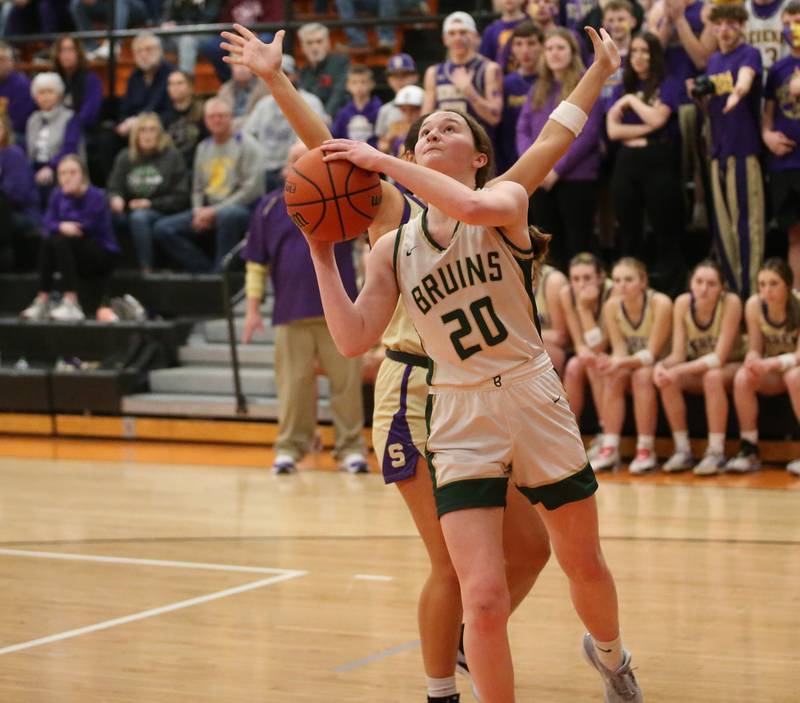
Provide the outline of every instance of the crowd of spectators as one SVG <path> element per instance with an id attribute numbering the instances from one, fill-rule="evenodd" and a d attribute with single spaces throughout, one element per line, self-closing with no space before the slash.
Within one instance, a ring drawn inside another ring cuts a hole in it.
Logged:
<path id="1" fill-rule="evenodd" d="M 639 408 L 651 408 L 658 388 L 670 406 L 673 426 L 683 433 L 680 406 L 672 392 L 686 358 L 667 354 L 672 300 L 687 288 L 687 242 L 705 229 L 721 287 L 756 310 L 745 324 L 784 335 L 786 351 L 750 350 L 777 359 L 788 353 L 800 325 L 792 288 L 800 288 L 800 6 L 799 0 L 747 0 L 742 4 L 680 0 L 494 0 L 500 17 L 480 30 L 473 16 L 460 10 L 447 16 L 441 32 L 441 61 L 420 72 L 417 57 L 400 52 L 384 60 L 388 91 L 380 90 L 373 69 L 357 61 L 367 37 L 358 26 L 346 30 L 350 46 L 333 48 L 329 28 L 312 21 L 298 30 L 299 56 L 284 56 L 283 71 L 308 103 L 330 126 L 334 136 L 364 141 L 398 157 L 409 126 L 419 115 L 439 108 L 464 110 L 483 125 L 495 143 L 499 171 L 505 170 L 536 140 L 555 105 L 575 87 L 591 58 L 582 26 L 606 27 L 624 59 L 620 70 L 606 83 L 583 131 L 530 200 L 530 221 L 553 235 L 551 265 L 538 293 L 547 341 L 579 408 L 587 380 L 611 439 L 597 448 L 599 465 L 615 465 L 621 397 L 631 387 Z M 16 69 L 13 48 L 0 42 L 0 265 L 12 266 L 15 240 L 38 232 L 42 237 L 39 294 L 24 316 L 75 319 L 83 315 L 73 289 L 76 275 L 109 273 L 117 263 L 120 242 L 131 241 L 137 266 L 146 273 L 158 266 L 192 272 L 218 271 L 225 254 L 252 229 L 264 195 L 278 190 L 296 136 L 264 85 L 246 67 L 224 64 L 217 36 L 190 34 L 159 37 L 144 30 L 130 44 L 135 65 L 108 130 L 100 80 L 86 62 L 109 55 L 107 50 L 64 35 L 51 46 L 51 68 L 31 79 Z M 168 28 L 219 21 L 249 24 L 279 20 L 283 4 L 251 0 L 119 0 L 115 18 L 108 17 L 108 5 L 95 0 L 73 0 L 67 5 L 46 0 L 0 1 L 0 19 L 6 34 L 88 28 L 100 22 Z M 603 322 L 603 339 L 611 342 L 611 358 L 635 358 L 645 348 L 619 341 L 636 335 L 630 320 L 648 311 L 663 343 L 648 351 L 660 365 L 609 362 L 575 333 L 577 320 Z M 335 2 L 345 20 L 364 10 L 385 18 L 420 9 L 419 1 Z M 785 370 L 787 378 L 768 387 L 788 389 L 798 410 L 797 381 L 776 361 L 769 370 L 725 377 L 742 394 L 766 390 L 752 379 Z M 193 87 L 193 72 L 198 55 L 212 61 L 222 87 L 204 103 Z M 637 411 L 642 454 L 636 467 L 652 468 L 651 412 Z M 620 255 L 629 285 L 607 283 L 600 270 Z M 785 250 L 784 267 L 765 263 L 770 227 Z M 70 287 L 54 311 L 49 295 L 54 271 L 59 269 Z M 376 54 L 395 46 L 395 29 L 378 26 Z M 767 297 L 763 277 L 786 289 L 780 302 Z M 684 435 L 677 434 L 675 467 L 687 465 Z M 719 417 L 713 419 L 716 455 L 708 463 L 719 467 Z M 571 275 L 576 263 L 579 275 L 600 280 L 581 288 Z M 617 312 L 604 312 L 613 288 Z M 742 451 L 755 445 L 751 428 Z M 165 52 L 176 55 L 177 67 L 165 58 Z M 87 180 L 86 155 L 94 186 Z"/>

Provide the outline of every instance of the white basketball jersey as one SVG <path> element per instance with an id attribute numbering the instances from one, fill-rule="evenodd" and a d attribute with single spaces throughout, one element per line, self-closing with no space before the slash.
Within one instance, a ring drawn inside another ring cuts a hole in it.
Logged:
<path id="1" fill-rule="evenodd" d="M 773 13 L 765 19 L 758 16 L 755 11 L 753 0 L 747 0 L 746 7 L 749 16 L 745 28 L 745 41 L 759 50 L 761 54 L 764 73 L 778 60 L 788 54 L 788 46 L 782 38 L 783 26 L 781 20 L 782 8 L 791 0 L 786 0 L 777 4 Z"/>
<path id="2" fill-rule="evenodd" d="M 544 370 L 552 367 L 537 328 L 531 278 L 533 259 L 533 249 L 520 250 L 497 229 L 459 223 L 448 247 L 443 249 L 427 232 L 426 211 L 398 230 L 394 253 L 395 272 L 402 298 L 431 363 L 428 379 L 430 386 L 452 385 L 471 386 L 494 382 L 500 386 L 502 377 L 518 372 Z"/>

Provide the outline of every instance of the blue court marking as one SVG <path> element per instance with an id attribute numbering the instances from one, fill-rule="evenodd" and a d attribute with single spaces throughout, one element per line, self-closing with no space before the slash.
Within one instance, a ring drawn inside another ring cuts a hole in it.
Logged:
<path id="1" fill-rule="evenodd" d="M 407 650 L 415 648 L 420 645 L 420 640 L 417 639 L 382 651 L 368 657 L 352 661 L 335 667 L 333 671 L 337 673 L 343 673 L 372 663 L 389 657 Z"/>

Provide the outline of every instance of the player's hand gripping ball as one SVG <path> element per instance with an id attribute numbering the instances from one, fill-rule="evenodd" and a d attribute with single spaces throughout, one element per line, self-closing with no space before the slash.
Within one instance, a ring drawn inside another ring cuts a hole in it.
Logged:
<path id="1" fill-rule="evenodd" d="M 321 241 L 339 242 L 355 238 L 365 232 L 376 216 L 381 203 L 381 186 L 378 174 L 358 167 L 346 160 L 323 161 L 324 154 L 321 148 L 315 148 L 304 155 L 289 167 L 284 190 L 285 203 L 289 216 L 299 229 L 309 238 Z"/>

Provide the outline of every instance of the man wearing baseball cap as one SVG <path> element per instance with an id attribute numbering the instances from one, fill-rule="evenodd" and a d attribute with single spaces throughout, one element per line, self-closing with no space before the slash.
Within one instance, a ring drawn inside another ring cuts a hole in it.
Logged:
<path id="1" fill-rule="evenodd" d="M 495 127 L 500 122 L 503 104 L 502 85 L 502 72 L 498 64 L 485 58 L 477 53 L 478 33 L 474 18 L 466 12 L 456 11 L 447 16 L 443 24 L 443 41 L 447 51 L 447 60 L 430 67 L 426 72 L 424 81 L 425 99 L 422 112 L 428 113 L 438 109 L 456 109 L 474 116 L 493 137 Z"/>
<path id="2" fill-rule="evenodd" d="M 414 60 L 408 53 L 401 53 L 390 56 L 385 69 L 387 81 L 396 96 L 403 87 L 418 84 L 419 80 L 419 74 Z M 375 131 L 378 137 L 382 138 L 386 135 L 390 125 L 403 119 L 403 115 L 397 108 L 394 100 L 383 105 L 378 114 Z"/>

